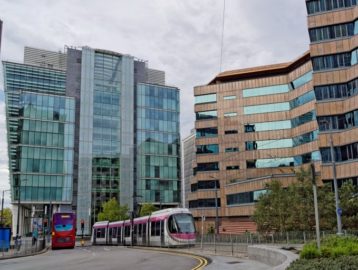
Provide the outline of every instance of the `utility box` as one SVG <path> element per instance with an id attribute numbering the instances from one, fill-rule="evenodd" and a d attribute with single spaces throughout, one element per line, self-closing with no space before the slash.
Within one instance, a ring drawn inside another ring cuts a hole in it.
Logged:
<path id="1" fill-rule="evenodd" d="M 11 229 L 7 227 L 0 227 L 0 252 L 7 251 L 10 249 L 11 233 Z"/>

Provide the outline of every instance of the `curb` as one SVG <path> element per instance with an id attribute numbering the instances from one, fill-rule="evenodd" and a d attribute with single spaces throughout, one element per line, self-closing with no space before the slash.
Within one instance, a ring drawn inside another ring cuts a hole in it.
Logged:
<path id="1" fill-rule="evenodd" d="M 46 253 L 50 248 L 51 247 L 47 247 L 42 250 L 35 253 L 29 254 L 20 255 L 16 256 L 6 257 L 0 257 L 0 261 L 3 260 L 15 259 L 18 258 L 27 257 L 39 255 Z"/>

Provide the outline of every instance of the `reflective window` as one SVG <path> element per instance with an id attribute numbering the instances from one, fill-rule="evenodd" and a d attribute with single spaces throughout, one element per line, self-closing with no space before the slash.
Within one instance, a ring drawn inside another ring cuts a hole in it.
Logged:
<path id="1" fill-rule="evenodd" d="M 217 180 L 208 180 L 204 181 L 199 181 L 196 183 L 191 185 L 191 192 L 196 192 L 194 191 L 200 190 L 213 189 L 220 188 L 220 182 Z"/>
<path id="2" fill-rule="evenodd" d="M 235 112 L 226 112 L 228 113 L 224 113 L 224 117 L 232 117 L 237 116 L 237 113 Z"/>
<path id="3" fill-rule="evenodd" d="M 232 95 L 228 96 L 224 96 L 224 100 L 231 100 L 236 99 L 236 95 Z"/>
<path id="4" fill-rule="evenodd" d="M 312 161 L 318 161 L 321 159 L 321 155 L 319 151 L 314 151 L 314 152 L 301 155 L 293 157 L 280 157 L 267 159 L 247 160 L 246 163 L 247 168 L 265 168 L 286 167 L 297 166 L 308 163 Z"/>
<path id="5" fill-rule="evenodd" d="M 217 100 L 217 95 L 215 94 L 209 94 L 205 95 L 195 96 L 195 104 L 209 103 L 216 102 Z"/>
<path id="6" fill-rule="evenodd" d="M 314 90 L 315 90 L 315 93 L 317 100 L 323 100 L 334 99 L 347 98 L 356 95 L 358 92 L 358 79 L 342 84 L 337 84 L 320 86 L 316 86 Z"/>
<path id="7" fill-rule="evenodd" d="M 215 171 L 219 170 L 219 163 L 217 162 L 212 162 L 208 163 L 198 163 L 196 168 L 195 170 L 196 172 L 209 171 Z"/>
<path id="8" fill-rule="evenodd" d="M 202 199 L 189 201 L 189 208 L 211 208 L 216 207 L 215 198 L 208 198 L 206 199 Z M 217 199 L 217 206 L 219 207 L 221 206 L 221 202 L 220 199 Z"/>
<path id="9" fill-rule="evenodd" d="M 239 148 L 237 147 L 228 147 L 230 148 L 225 148 L 225 152 L 238 152 L 239 150 Z"/>
<path id="10" fill-rule="evenodd" d="M 227 165 L 226 170 L 238 170 L 241 168 L 237 165 L 230 165 L 232 166 L 228 166 Z"/>
<path id="11" fill-rule="evenodd" d="M 315 42 L 320 41 L 334 39 L 353 36 L 357 31 L 355 22 L 350 22 L 348 23 L 325 26 L 326 27 L 321 27 L 309 29 L 309 34 L 311 42 Z"/>
<path id="12" fill-rule="evenodd" d="M 268 104 L 260 105 L 248 106 L 244 107 L 244 114 L 246 115 L 264 113 L 275 112 L 282 111 L 286 111 L 290 110 L 290 103 L 288 102 L 284 102 L 282 103 Z"/>
<path id="13" fill-rule="evenodd" d="M 358 143 L 355 143 L 351 144 L 334 147 L 335 159 L 336 162 L 341 162 L 345 161 L 358 159 Z M 329 163 L 332 161 L 331 158 L 331 152 L 330 148 L 321 148 L 322 163 Z"/>
<path id="14" fill-rule="evenodd" d="M 313 0 L 309 1 L 306 1 L 306 5 L 308 14 L 313 14 L 315 13 L 328 11 L 341 8 L 348 8 L 356 5 L 358 1 L 354 0 Z"/>
<path id="15" fill-rule="evenodd" d="M 329 130 L 341 130 L 350 128 L 358 126 L 358 110 L 354 110 L 356 111 L 349 112 L 345 114 L 339 115 L 332 115 L 319 117 L 318 116 L 317 121 L 319 125 L 319 129 L 322 131 Z"/>
<path id="16" fill-rule="evenodd" d="M 238 130 L 225 130 L 225 135 L 233 134 L 237 134 L 238 132 Z"/>
<path id="17" fill-rule="evenodd" d="M 299 106 L 304 105 L 304 104 L 309 102 L 313 100 L 315 100 L 315 96 L 314 91 L 310 91 L 294 99 L 289 102 L 290 104 L 291 109 L 293 109 Z"/>
<path id="18" fill-rule="evenodd" d="M 205 128 L 197 129 L 196 132 L 196 138 L 207 137 L 217 137 L 218 133 L 218 131 L 217 127 L 214 127 L 210 128 Z"/>
<path id="19" fill-rule="evenodd" d="M 196 146 L 197 150 L 196 153 L 199 154 L 214 154 L 219 153 L 219 148 L 218 144 L 211 144 L 207 145 L 198 145 Z"/>
<path id="20" fill-rule="evenodd" d="M 318 135 L 318 131 L 316 130 L 317 131 L 310 132 L 297 136 L 293 138 L 285 139 L 268 140 L 254 141 L 249 141 L 245 142 L 246 148 L 246 150 L 259 150 L 268 149 L 281 148 L 285 148 L 294 147 L 317 140 Z"/>
<path id="21" fill-rule="evenodd" d="M 216 110 L 214 111 L 210 111 L 196 112 L 196 120 L 201 120 L 212 119 L 216 119 L 217 117 L 217 112 Z"/>
<path id="22" fill-rule="evenodd" d="M 327 55 L 315 57 L 312 58 L 313 70 L 315 71 L 331 69 L 347 67 L 354 65 L 357 63 L 357 50 L 353 50 L 355 51 L 337 54 Z"/>
<path id="23" fill-rule="evenodd" d="M 291 84 L 293 87 L 295 89 L 307 83 L 312 80 L 312 73 L 314 72 L 310 71 L 306 73 L 293 81 L 292 82 Z"/>
<path id="24" fill-rule="evenodd" d="M 259 197 L 267 192 L 267 190 L 255 190 L 257 191 L 252 191 L 239 193 L 227 195 L 227 205 L 237 205 L 244 204 L 253 203 L 258 201 Z"/>
<path id="25" fill-rule="evenodd" d="M 249 97 L 258 96 L 275 94 L 289 92 L 289 86 L 286 84 L 282 85 L 278 85 L 255 88 L 251 88 L 245 89 L 243 91 L 243 97 Z"/>

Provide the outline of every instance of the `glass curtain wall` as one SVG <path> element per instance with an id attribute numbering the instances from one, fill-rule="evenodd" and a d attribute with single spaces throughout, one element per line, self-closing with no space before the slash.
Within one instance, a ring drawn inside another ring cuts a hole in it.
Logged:
<path id="1" fill-rule="evenodd" d="M 142 202 L 149 202 L 159 204 L 172 204 L 180 202 L 180 142 L 179 119 L 179 89 L 170 87 L 144 84 L 138 84 L 137 87 L 137 193 Z"/>
<path id="2" fill-rule="evenodd" d="M 112 198 L 119 200 L 120 164 L 120 96 L 121 90 L 120 86 L 121 76 L 121 57 L 116 55 L 95 52 L 94 61 L 93 121 L 92 170 L 92 208 L 97 214 L 100 210 L 102 202 L 107 201 Z"/>

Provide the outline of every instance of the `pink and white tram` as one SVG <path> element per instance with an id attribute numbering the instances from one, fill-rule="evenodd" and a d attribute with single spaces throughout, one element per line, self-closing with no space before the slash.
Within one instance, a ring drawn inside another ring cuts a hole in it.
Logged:
<path id="1" fill-rule="evenodd" d="M 182 208 L 172 208 L 154 212 L 149 216 L 141 217 L 130 220 L 111 222 L 105 221 L 97 222 L 93 225 L 92 236 L 91 240 L 93 245 L 134 245 L 170 247 L 195 244 L 195 230 L 194 221 L 192 216 L 188 209 Z"/>

